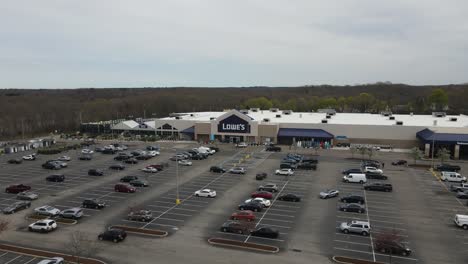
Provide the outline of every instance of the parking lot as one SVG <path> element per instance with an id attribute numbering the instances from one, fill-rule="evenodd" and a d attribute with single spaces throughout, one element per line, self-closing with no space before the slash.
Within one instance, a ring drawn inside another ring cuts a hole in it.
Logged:
<path id="1" fill-rule="evenodd" d="M 34 264 L 42 260 L 44 258 L 33 257 L 35 256 L 23 255 L 19 254 L 5 251 L 0 251 L 0 263 L 5 264 Z"/>

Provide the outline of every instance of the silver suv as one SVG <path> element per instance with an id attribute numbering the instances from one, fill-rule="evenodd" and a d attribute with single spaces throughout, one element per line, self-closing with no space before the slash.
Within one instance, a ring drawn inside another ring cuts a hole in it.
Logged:
<path id="1" fill-rule="evenodd" d="M 81 208 L 68 208 L 70 209 L 66 209 L 62 211 L 61 211 L 59 215 L 63 218 L 79 219 L 80 218 L 83 216 L 83 212 Z"/>
<path id="2" fill-rule="evenodd" d="M 278 187 L 277 185 L 272 183 L 267 183 L 269 184 L 259 186 L 258 189 L 258 191 L 265 191 L 274 192 L 278 192 Z"/>
<path id="3" fill-rule="evenodd" d="M 340 228 L 341 231 L 346 234 L 351 233 L 357 233 L 362 235 L 365 236 L 369 235 L 371 227 L 370 226 L 369 222 L 365 221 L 352 221 L 350 222 L 345 222 L 341 223 Z"/>

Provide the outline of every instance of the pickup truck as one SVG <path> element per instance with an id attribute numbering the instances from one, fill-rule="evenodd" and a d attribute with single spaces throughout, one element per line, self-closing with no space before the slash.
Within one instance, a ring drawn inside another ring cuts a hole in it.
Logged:
<path id="1" fill-rule="evenodd" d="M 466 190 L 468 190 L 468 184 L 464 183 L 459 183 L 461 184 L 452 185 L 450 186 L 450 190 L 453 192 L 462 192 Z"/>

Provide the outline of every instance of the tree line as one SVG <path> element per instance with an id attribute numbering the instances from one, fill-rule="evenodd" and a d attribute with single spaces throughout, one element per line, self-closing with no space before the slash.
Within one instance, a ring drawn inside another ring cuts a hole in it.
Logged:
<path id="1" fill-rule="evenodd" d="M 426 86 L 411 86 L 400 84 L 377 83 L 372 85 L 334 86 L 325 85 L 315 86 L 288 87 L 194 88 L 185 87 L 161 88 L 51 89 L 0 89 L 0 139 L 5 140 L 24 137 L 42 136 L 55 131 L 67 133 L 78 131 L 80 122 L 91 122 L 116 119 L 164 117 L 173 112 L 212 111 L 221 111 L 225 109 L 254 107 L 290 109 L 294 111 L 315 111 L 321 108 L 333 108 L 342 112 L 378 112 L 384 110 L 389 110 L 395 113 L 428 113 L 437 109 L 444 109 L 451 113 L 468 113 L 465 102 L 468 97 L 468 85 Z"/>

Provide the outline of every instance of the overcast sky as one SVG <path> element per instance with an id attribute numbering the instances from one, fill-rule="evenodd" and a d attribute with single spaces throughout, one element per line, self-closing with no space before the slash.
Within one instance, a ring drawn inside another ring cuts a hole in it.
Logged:
<path id="1" fill-rule="evenodd" d="M 63 1 L 63 0 L 2 1 L 0 12 L 0 88 L 52 88 L 178 86 L 295 86 L 311 84 L 357 84 L 390 81 L 395 83 L 428 84 L 467 83 L 468 77 L 468 1 L 462 0 L 267 0 L 230 1 L 220 0 L 148 0 L 87 0 Z"/>

